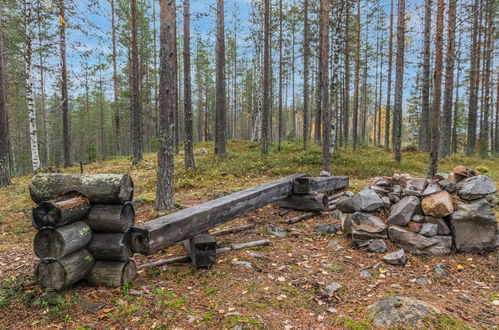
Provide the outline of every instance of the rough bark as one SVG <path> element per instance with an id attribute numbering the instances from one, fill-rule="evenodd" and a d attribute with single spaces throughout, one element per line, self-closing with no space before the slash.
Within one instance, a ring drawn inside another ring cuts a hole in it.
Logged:
<path id="1" fill-rule="evenodd" d="M 458 141 L 457 128 L 459 120 L 458 115 L 459 106 L 460 100 L 459 93 L 460 85 L 461 63 L 461 34 L 459 34 L 459 37 L 456 56 L 457 56 L 456 63 L 457 61 L 457 72 L 455 88 L 454 114 L 453 116 L 452 137 L 452 147 L 451 149 L 452 153 L 457 153 L 458 149 Z"/>
<path id="2" fill-rule="evenodd" d="M 263 85 L 263 97 L 262 120 L 262 143 L 261 156 L 268 156 L 269 142 L 269 132 L 270 110 L 270 41 L 270 0 L 264 0 L 264 42 Z"/>
<path id="3" fill-rule="evenodd" d="M 175 55 L 176 44 L 175 43 L 175 0 L 160 0 L 160 86 L 162 86 L 159 91 L 159 135 L 158 140 L 159 144 L 158 159 L 157 181 L 156 204 L 156 209 L 161 210 L 167 210 L 173 208 L 173 180 L 174 164 L 173 160 L 174 152 L 174 116 L 176 97 L 176 86 L 175 78 L 176 74 Z"/>
<path id="4" fill-rule="evenodd" d="M 425 0 L 424 36 L 423 51 L 423 65 L 422 88 L 422 105 L 421 112 L 420 135 L 420 151 L 430 151 L 430 59 L 431 37 L 431 14 L 432 0 Z"/>
<path id="5" fill-rule="evenodd" d="M 32 209 L 32 220 L 33 226 L 37 229 L 44 227 L 52 227 L 56 228 L 78 221 L 83 220 L 89 213 L 91 207 L 87 198 L 80 196 L 79 196 L 61 200 L 43 202 Z"/>
<path id="6" fill-rule="evenodd" d="M 187 251 L 190 256 L 191 260 L 197 269 L 208 269 L 216 263 L 216 249 L 217 245 L 215 240 L 213 236 L 207 232 L 205 232 L 188 239 L 184 241 L 184 245 Z"/>
<path id="7" fill-rule="evenodd" d="M 127 202 L 122 205 L 93 205 L 87 217 L 86 222 L 89 227 L 95 232 L 125 232 L 134 224 L 135 216 L 135 212 L 132 203 Z"/>
<path id="8" fill-rule="evenodd" d="M 65 14 L 65 9 L 64 0 L 59 0 L 58 4 L 59 6 L 59 46 L 60 50 L 61 72 L 61 89 L 63 133 L 63 145 L 64 163 L 64 167 L 69 167 L 72 165 L 71 158 L 71 150 L 70 127 L 69 106 L 68 83 L 67 70 L 66 49 Z"/>
<path id="9" fill-rule="evenodd" d="M 491 77 L 492 55 L 494 47 L 494 42 L 493 38 L 495 29 L 494 28 L 494 7 L 494 1 L 488 1 L 486 5 L 487 20 L 486 23 L 486 31 L 484 53 L 484 65 L 483 80 L 482 84 L 484 89 L 482 95 L 483 105 L 482 109 L 483 123 L 480 132 L 480 157 L 485 158 L 489 156 L 490 142 L 490 128 L 492 124 L 491 108 L 492 99 L 491 94 L 491 83 L 490 85 Z"/>
<path id="10" fill-rule="evenodd" d="M 468 157 L 474 154 L 475 150 L 477 131 L 477 119 L 478 97 L 478 60 L 480 48 L 478 39 L 479 29 L 479 12 L 478 12 L 480 0 L 474 0 L 472 8 L 473 23 L 472 32 L 472 41 L 471 50 L 470 67 L 469 90 L 468 112 L 467 135 L 467 141 L 465 150 Z"/>
<path id="11" fill-rule="evenodd" d="M 139 61 L 138 38 L 137 15 L 137 0 L 130 0 L 131 20 L 131 121 L 130 119 L 131 127 L 131 136 L 132 156 L 132 164 L 135 165 L 142 159 L 142 149 L 141 126 L 140 92 L 139 87 Z"/>
<path id="12" fill-rule="evenodd" d="M 40 258 L 50 258 L 59 259 L 72 253 L 73 252 L 85 247 L 88 244 L 92 237 L 92 231 L 84 222 L 80 221 L 58 228 L 45 227 L 38 231 L 34 238 L 33 249 L 35 254 Z"/>
<path id="13" fill-rule="evenodd" d="M 345 42 L 344 57 L 345 73 L 344 84 L 343 107 L 343 146 L 348 146 L 349 134 L 349 106 L 350 90 L 349 92 L 350 84 L 350 61 L 349 28 L 349 23 L 350 5 L 351 4 L 347 3 L 346 8 L 345 31 Z"/>
<path id="14" fill-rule="evenodd" d="M 279 78 L 278 103 L 279 101 L 278 110 L 278 151 L 281 151 L 281 143 L 284 137 L 283 133 L 285 124 L 283 114 L 283 49 L 282 51 L 283 43 L 283 15 L 282 0 L 279 0 L 279 42 L 278 40 L 279 46 Z"/>
<path id="15" fill-rule="evenodd" d="M 441 97 L 442 77 L 443 55 L 443 40 L 444 0 L 438 0 L 437 15 L 436 37 L 435 44 L 435 62 L 434 77 L 433 100 L 431 118 L 431 140 L 430 161 L 428 173 L 428 178 L 433 179 L 438 170 L 438 154 L 440 135 L 439 129 L 440 127 L 440 117 Z"/>
<path id="16" fill-rule="evenodd" d="M 360 0 L 358 0 L 357 3 L 356 28 L 356 41 L 355 64 L 354 91 L 353 110 L 352 138 L 353 146 L 353 150 L 357 150 L 358 138 L 358 128 L 359 100 L 359 90 L 360 68 L 360 36 L 361 32 L 360 21 Z"/>
<path id="17" fill-rule="evenodd" d="M 400 162 L 401 158 L 401 142 L 402 120 L 402 109 L 404 78 L 404 64 L 405 42 L 405 0 L 398 0 L 397 38 L 396 68 L 395 93 L 394 111 L 393 130 L 393 135 L 392 139 L 393 143 L 393 148 L 395 152 L 395 160 Z"/>
<path id="18" fill-rule="evenodd" d="M 224 0 L 217 0 L 216 47 L 216 111 L 217 117 L 215 131 L 217 132 L 216 137 L 217 138 L 216 145 L 216 154 L 222 159 L 226 158 L 226 94 L 225 71 L 225 45 L 224 10 Z"/>
<path id="19" fill-rule="evenodd" d="M 320 65 L 322 70 L 321 97 L 322 128 L 322 170 L 330 172 L 330 161 L 331 163 L 330 147 L 329 143 L 331 134 L 330 127 L 329 87 L 329 77 L 328 73 L 329 63 L 329 46 L 330 0 L 321 0 L 321 44 L 322 42 L 321 53 L 322 56 Z"/>
<path id="20" fill-rule="evenodd" d="M 185 132 L 184 152 L 185 166 L 187 168 L 195 168 L 195 165 L 193 151 L 193 131 L 192 108 L 191 78 L 191 64 L 190 41 L 190 17 L 189 0 L 184 0 L 184 13 L 183 11 L 184 21 L 183 42 L 184 52 L 183 56 L 184 62 L 184 110 Z"/>
<path id="21" fill-rule="evenodd" d="M 94 259 L 90 253 L 85 249 L 81 249 L 59 260 L 57 260 L 50 258 L 43 259 L 36 265 L 35 272 L 35 279 L 45 288 L 49 288 L 58 291 L 62 291 L 68 288 L 73 284 L 84 278 L 90 271 L 94 263 Z"/>
<path id="22" fill-rule="evenodd" d="M 114 129 L 115 137 L 114 135 L 115 142 L 114 140 L 115 151 L 116 155 L 121 155 L 121 133 L 120 135 L 121 126 L 119 108 L 119 79 L 117 71 L 116 50 L 116 34 L 115 15 L 115 11 L 114 0 L 111 0 L 111 32 L 112 52 L 113 74 L 113 82 L 114 102 L 113 106 L 114 110 Z"/>
<path id="23" fill-rule="evenodd" d="M 94 233 L 86 248 L 93 256 L 96 260 L 119 261 L 125 261 L 132 256 L 132 253 L 130 245 L 130 231 L 123 233 Z"/>
<path id="24" fill-rule="evenodd" d="M 93 174 L 89 175 L 81 174 L 65 174 L 55 173 L 53 174 L 39 174 L 34 176 L 29 186 L 30 195 L 33 201 L 38 203 L 59 198 L 76 192 L 86 197 L 92 204 L 121 204 L 131 200 L 133 196 L 133 182 L 129 175 L 105 174 Z"/>
<path id="25" fill-rule="evenodd" d="M 303 72 L 304 76 L 303 81 L 303 140 L 303 149 L 306 150 L 307 149 L 308 129 L 309 120 L 308 115 L 308 89 L 309 91 L 308 82 L 309 53 L 309 37 L 308 8 L 308 0 L 304 0 L 304 25 L 303 48 Z"/>
<path id="26" fill-rule="evenodd" d="M 391 96 L 392 84 L 393 50 L 393 10 L 394 6 L 393 4 L 393 0 L 390 0 L 390 9 L 389 40 L 388 61 L 387 84 L 386 109 L 385 120 L 385 135 L 384 150 L 389 152 L 390 148 L 390 138 L 391 112 Z"/>
<path id="27" fill-rule="evenodd" d="M 131 259 L 124 261 L 97 261 L 90 271 L 86 278 L 91 286 L 103 286 L 113 288 L 120 288 L 124 283 L 129 283 L 137 276 L 137 268 L 135 262 Z"/>

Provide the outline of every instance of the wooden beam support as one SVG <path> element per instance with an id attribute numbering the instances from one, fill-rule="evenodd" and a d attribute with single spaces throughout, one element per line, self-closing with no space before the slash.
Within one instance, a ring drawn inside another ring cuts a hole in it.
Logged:
<path id="1" fill-rule="evenodd" d="M 293 187 L 293 194 L 308 194 L 316 192 L 321 192 L 334 191 L 346 188 L 349 186 L 349 176 L 330 176 L 328 177 L 307 177 L 299 178 L 295 179 Z"/>
<path id="2" fill-rule="evenodd" d="M 327 210 L 329 204 L 327 195 L 323 194 L 319 194 L 299 195 L 293 194 L 284 199 L 274 203 L 280 207 L 285 208 L 302 211 L 310 211 L 319 212 Z"/>
<path id="3" fill-rule="evenodd" d="M 294 179 L 306 176 L 302 174 L 296 174 L 265 184 L 232 194 L 173 213 L 132 227 L 132 234 L 131 239 L 133 251 L 146 255 L 152 254 L 156 251 L 172 246 L 203 232 L 227 222 L 244 214 L 286 197 L 292 193 Z"/>
<path id="4" fill-rule="evenodd" d="M 208 269 L 215 264 L 216 260 L 216 242 L 213 236 L 208 233 L 209 232 L 205 232 L 184 241 L 184 245 L 187 251 L 190 256 L 193 263 L 197 269 L 203 268 L 204 269 Z"/>

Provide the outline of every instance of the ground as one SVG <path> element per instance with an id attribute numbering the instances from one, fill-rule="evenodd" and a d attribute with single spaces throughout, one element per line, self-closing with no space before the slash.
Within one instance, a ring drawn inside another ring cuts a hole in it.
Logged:
<path id="1" fill-rule="evenodd" d="M 269 258 L 256 259 L 243 250 L 224 253 L 211 270 L 196 270 L 189 264 L 171 265 L 167 267 L 142 270 L 132 285 L 117 289 L 93 288 L 82 285 L 66 291 L 65 301 L 56 306 L 48 306 L 39 299 L 43 291 L 33 280 L 33 267 L 37 260 L 32 251 L 32 242 L 35 232 L 31 225 L 30 214 L 32 205 L 27 188 L 30 176 L 15 178 L 12 187 L 0 189 L 0 328 L 180 328 L 268 328 L 272 329 L 311 328 L 336 328 L 359 329 L 369 328 L 371 324 L 366 307 L 384 297 L 404 295 L 423 300 L 439 308 L 444 314 L 427 319 L 428 328 L 446 329 L 475 328 L 493 328 L 499 326 L 499 308 L 490 302 L 499 299 L 499 254 L 454 254 L 447 257 L 410 257 L 406 267 L 388 265 L 381 262 L 381 255 L 354 248 L 349 239 L 341 235 L 322 235 L 312 231 L 315 224 L 338 223 L 330 214 L 324 214 L 293 225 L 286 225 L 285 220 L 301 213 L 284 211 L 271 205 L 245 215 L 225 225 L 229 227 L 247 223 L 255 223 L 255 230 L 223 236 L 217 239 L 220 246 L 265 238 L 271 240 L 272 246 L 251 249 Z M 310 145 L 309 151 L 301 152 L 299 143 L 287 143 L 279 154 L 274 147 L 266 161 L 259 157 L 259 144 L 230 141 L 228 160 L 218 161 L 212 154 L 212 144 L 202 144 L 195 146 L 197 170 L 183 170 L 183 153 L 176 157 L 175 192 L 176 208 L 182 208 L 294 173 L 319 174 L 321 165 L 320 148 Z M 350 176 L 351 190 L 356 191 L 374 176 L 401 173 L 424 176 L 427 170 L 427 154 L 404 152 L 401 164 L 393 162 L 393 155 L 373 146 L 355 153 L 345 150 L 338 150 L 332 160 L 332 174 Z M 136 197 L 143 202 L 137 208 L 137 222 L 147 221 L 161 215 L 154 211 L 156 154 L 146 154 L 143 161 L 133 167 L 127 158 L 117 158 L 84 166 L 85 173 L 130 173 L 135 181 Z M 449 172 L 455 165 L 478 166 L 499 185 L 499 161 L 453 156 L 441 162 L 439 170 Z M 137 255 L 133 258 L 139 264 L 172 256 L 185 255 L 183 248 L 179 245 L 147 257 Z M 267 225 L 276 225 L 288 230 L 288 238 L 272 238 L 267 232 Z M 438 277 L 432 269 L 439 262 L 452 266 L 447 277 Z M 332 297 L 325 296 L 322 289 L 332 282 L 339 282 L 343 287 Z M 231 264 L 234 260 L 250 261 L 255 269 Z M 368 270 L 373 279 L 360 278 L 361 270 Z M 428 284 L 416 284 L 415 278 L 425 278 Z M 335 247 L 327 247 L 332 240 L 339 240 Z M 78 166 L 63 172 L 79 172 Z"/>

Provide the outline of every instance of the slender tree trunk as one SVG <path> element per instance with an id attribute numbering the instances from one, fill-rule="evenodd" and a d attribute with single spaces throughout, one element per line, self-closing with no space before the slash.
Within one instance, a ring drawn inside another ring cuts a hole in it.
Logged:
<path id="1" fill-rule="evenodd" d="M 391 114 L 391 99 L 392 77 L 392 73 L 393 49 L 393 0 L 390 0 L 390 15 L 389 40 L 388 61 L 387 84 L 386 111 L 385 118 L 385 135 L 384 150 L 389 152 L 390 148 L 390 136 Z"/>
<path id="2" fill-rule="evenodd" d="M 278 110 L 278 151 L 281 151 L 281 144 L 283 137 L 283 128 L 284 124 L 283 111 L 283 54 L 282 50 L 283 44 L 283 13 L 282 0 L 279 0 L 279 80 L 278 103 L 279 101 Z"/>
<path id="3" fill-rule="evenodd" d="M 270 0 L 264 0 L 264 43 L 263 84 L 263 100 L 262 123 L 262 145 L 261 156 L 267 156 L 268 152 L 269 144 L 269 130 L 270 96 L 270 43 L 269 38 L 270 30 Z"/>
<path id="4" fill-rule="evenodd" d="M 438 0 L 437 15 L 436 37 L 435 46 L 435 60 L 434 77 L 433 100 L 431 118 L 431 138 L 430 161 L 428 174 L 428 178 L 434 178 L 438 168 L 438 161 L 439 139 L 440 134 L 439 130 L 440 126 L 441 90 L 442 84 L 443 46 L 443 40 L 444 0 Z"/>
<path id="5" fill-rule="evenodd" d="M 6 96 L 5 73 L 4 58 L 3 35 L 3 11 L 0 9 L 0 187 L 4 187 L 11 184 L 10 173 L 10 149 L 7 112 L 6 105 Z M 2 7 L 2 1 L 0 0 L 0 7 Z"/>
<path id="6" fill-rule="evenodd" d="M 174 54 L 175 64 L 176 70 L 174 70 L 175 77 L 174 75 L 175 82 L 178 86 L 174 89 L 175 97 L 174 122 L 174 150 L 175 154 L 178 154 L 180 150 L 180 119 L 179 121 L 180 113 L 180 100 L 181 82 L 179 78 L 179 70 L 180 70 L 178 62 L 179 62 L 178 45 L 177 33 L 176 10 L 176 4 L 174 10 L 175 19 L 173 23 L 174 25 L 174 45 L 175 43 Z"/>
<path id="7" fill-rule="evenodd" d="M 321 90 L 321 103 L 322 107 L 321 111 L 322 115 L 322 154 L 323 158 L 322 163 L 322 169 L 325 171 L 330 172 L 330 160 L 330 136 L 331 134 L 329 124 L 330 126 L 329 92 L 329 77 L 328 73 L 329 63 L 329 35 L 330 17 L 329 19 L 330 11 L 330 0 L 321 0 L 321 29 L 320 33 L 321 41 L 321 63 L 320 63 L 322 74 L 321 81 L 322 79 Z"/>
<path id="8" fill-rule="evenodd" d="M 359 89 L 360 67 L 360 35 L 361 31 L 360 24 L 360 0 L 357 0 L 356 30 L 356 42 L 355 65 L 355 69 L 354 92 L 353 117 L 353 122 L 352 127 L 353 131 L 352 135 L 353 143 L 353 150 L 357 150 L 358 138 L 358 124 L 359 102 Z"/>
<path id="9" fill-rule="evenodd" d="M 115 15 L 115 11 L 114 0 L 111 0 L 111 24 L 112 32 L 111 30 L 112 46 L 112 51 L 113 73 L 113 80 L 114 102 L 113 106 L 114 108 L 114 143 L 115 151 L 116 155 L 122 155 L 121 146 L 121 136 L 120 132 L 121 130 L 121 126 L 119 108 L 119 79 L 117 71 L 117 64 L 116 55 L 117 57 L 116 48 L 116 34 Z"/>
<path id="10" fill-rule="evenodd" d="M 309 52 L 309 41 L 308 36 L 309 32 L 308 15 L 308 0 L 304 0 L 304 26 L 303 49 L 303 72 L 304 76 L 303 85 L 303 149 L 306 150 L 307 149 L 308 127 L 308 88 Z M 327 69 L 326 72 L 327 75 Z"/>
<path id="11" fill-rule="evenodd" d="M 496 100 L 495 119 L 495 132 L 494 136 L 495 140 L 495 155 L 498 156 L 499 154 L 499 73 L 498 71 L 498 76 L 496 82 Z"/>
<path id="12" fill-rule="evenodd" d="M 159 142 L 156 199 L 156 209 L 160 211 L 171 209 L 173 206 L 173 181 L 174 163 L 173 159 L 174 155 L 174 118 L 176 89 L 175 72 L 177 70 L 175 58 L 175 50 L 177 46 L 175 42 L 175 0 L 160 0 L 160 61 L 159 74 L 160 78 L 159 101 Z"/>
<path id="13" fill-rule="evenodd" d="M 185 155 L 185 168 L 194 168 L 195 166 L 193 151 L 193 134 L 192 111 L 191 79 L 191 65 L 190 42 L 190 19 L 189 0 L 184 0 L 184 23 L 183 21 L 184 29 L 184 40 L 183 44 L 184 50 L 184 107 L 185 133 L 185 141 L 184 145 Z"/>
<path id="14" fill-rule="evenodd" d="M 443 112 L 441 130 L 440 132 L 441 138 L 439 157 L 443 158 L 451 154 L 451 138 L 452 132 L 451 128 L 453 104 L 452 100 L 454 83 L 454 68 L 455 46 L 456 7 L 457 0 L 449 0 L 447 35 L 447 48 L 445 62 L 445 85 L 444 89 Z"/>
<path id="15" fill-rule="evenodd" d="M 457 74 L 455 88 L 455 92 L 454 113 L 453 117 L 452 138 L 452 153 L 457 153 L 458 149 L 458 143 L 457 128 L 459 121 L 458 115 L 459 105 L 460 100 L 459 95 L 461 66 L 460 58 L 461 54 L 461 33 L 459 36 L 457 51 Z"/>
<path id="16" fill-rule="evenodd" d="M 467 138 L 466 151 L 466 155 L 469 156 L 473 155 L 475 151 L 477 126 L 478 88 L 478 69 L 479 43 L 478 39 L 479 29 L 479 15 L 478 11 L 479 7 L 479 0 L 474 0 L 472 11 L 473 18 L 472 37 L 470 68 L 470 79 L 468 113 Z"/>
<path id="17" fill-rule="evenodd" d="M 46 113 L 45 97 L 45 73 L 43 56 L 42 37 L 42 21 L 41 17 L 42 5 L 41 0 L 38 0 L 38 9 L 37 13 L 38 27 L 39 56 L 40 82 L 40 111 L 42 130 L 42 143 L 43 147 L 42 152 L 42 161 L 49 165 L 49 148 L 48 129 L 48 125 Z"/>
<path id="18" fill-rule="evenodd" d="M 63 145 L 64 163 L 64 167 L 70 167 L 72 163 L 71 160 L 71 150 L 70 127 L 69 107 L 68 84 L 67 72 L 66 49 L 65 22 L 65 8 L 63 0 L 59 0 L 59 38 L 60 36 L 59 45 L 60 49 L 61 71 L 61 90 L 63 127 Z"/>
<path id="19" fill-rule="evenodd" d="M 489 147 L 491 119 L 490 104 L 491 106 L 491 88 L 490 84 L 491 76 L 491 68 L 493 47 L 494 43 L 493 39 L 494 31 L 494 1 L 488 1 L 486 5 L 487 20 L 486 23 L 486 31 L 484 53 L 484 64 L 485 69 L 483 73 L 483 85 L 484 91 L 483 96 L 483 107 L 482 109 L 483 123 L 480 136 L 480 157 L 485 158 L 489 156 Z"/>
<path id="20" fill-rule="evenodd" d="M 401 143 L 402 121 L 402 112 L 404 68 L 405 42 L 405 0 L 398 0 L 397 36 L 396 70 L 395 89 L 394 115 L 393 128 L 393 135 L 392 139 L 393 143 L 393 148 L 395 152 L 395 160 L 400 163 L 401 159 Z"/>
<path id="21" fill-rule="evenodd" d="M 349 135 L 349 115 L 350 81 L 350 63 L 349 26 L 350 5 L 347 1 L 346 8 L 345 33 L 345 50 L 344 61 L 345 69 L 344 88 L 343 114 L 343 145 L 348 147 Z"/>
<path id="22" fill-rule="evenodd" d="M 225 52 L 224 17 L 224 0 L 217 0 L 217 26 L 216 57 L 216 102 L 217 126 L 215 129 L 217 133 L 216 150 L 217 155 L 221 158 L 226 158 L 226 111 L 225 107 L 226 101 L 225 70 Z"/>
<path id="23" fill-rule="evenodd" d="M 382 110 L 383 88 L 383 78 L 384 56 L 383 47 L 383 43 L 382 41 L 380 45 L 381 49 L 380 64 L 379 90 L 378 111 L 378 119 L 377 140 L 377 145 L 381 145 L 382 117 Z"/>
<path id="24" fill-rule="evenodd" d="M 424 36 L 423 53 L 423 66 L 422 89 L 422 107 L 420 129 L 420 151 L 430 151 L 430 82 L 430 59 L 431 37 L 431 14 L 432 0 L 425 0 Z"/>
<path id="25" fill-rule="evenodd" d="M 103 88 L 102 71 L 100 73 L 99 83 L 100 105 L 100 131 L 101 129 L 100 135 L 101 153 L 101 157 L 104 161 L 107 157 L 106 143 L 105 130 L 104 105 L 104 92 Z"/>
<path id="26" fill-rule="evenodd" d="M 131 3 L 131 90 L 131 137 L 132 153 L 133 155 L 132 164 L 135 165 L 142 159 L 142 149 L 141 126 L 141 113 L 140 104 L 139 81 L 139 65 L 138 42 L 137 15 L 137 0 L 131 0 L 130 5 Z"/>

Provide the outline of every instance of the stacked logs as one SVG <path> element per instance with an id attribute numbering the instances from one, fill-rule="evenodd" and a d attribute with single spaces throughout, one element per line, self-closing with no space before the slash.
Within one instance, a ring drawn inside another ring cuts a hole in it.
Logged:
<path id="1" fill-rule="evenodd" d="M 90 285 L 116 287 L 132 280 L 136 275 L 136 266 L 131 258 L 132 254 L 130 246 L 130 229 L 134 223 L 135 215 L 133 206 L 130 202 L 133 196 L 133 183 L 129 175 L 109 175 L 105 174 L 95 175 L 67 174 L 38 174 L 33 179 L 29 188 L 31 197 L 38 205 L 32 209 L 32 224 L 38 231 L 34 239 L 33 250 L 40 259 L 35 268 L 35 278 L 45 288 L 61 292 L 82 279 L 86 279 Z"/>

